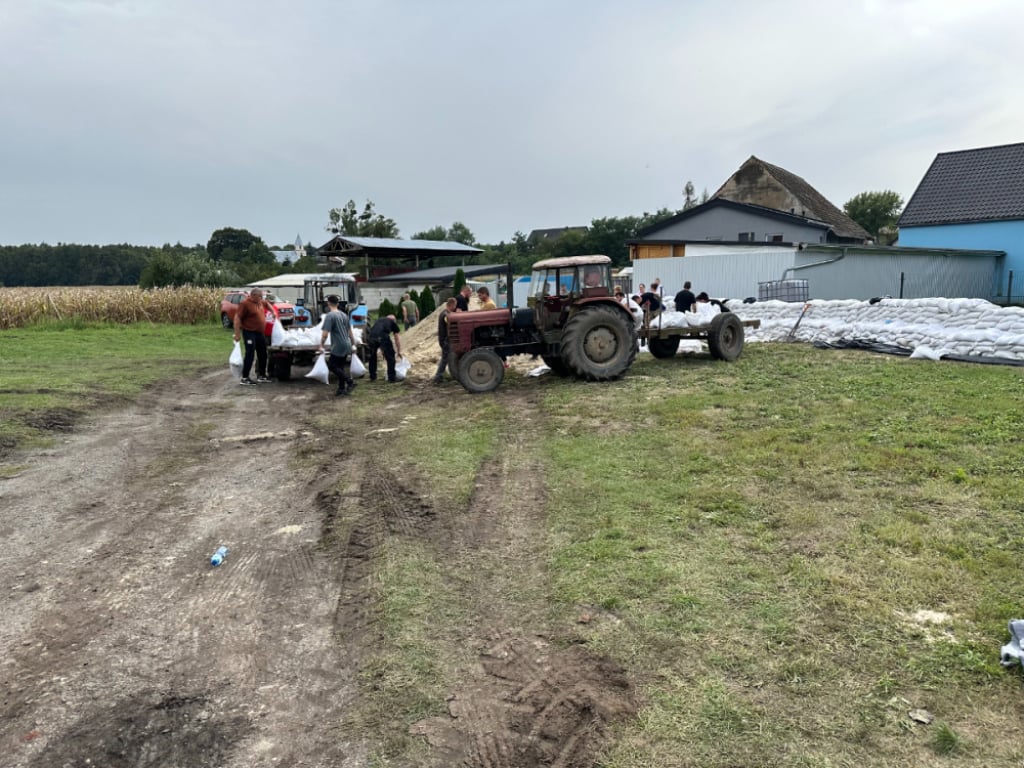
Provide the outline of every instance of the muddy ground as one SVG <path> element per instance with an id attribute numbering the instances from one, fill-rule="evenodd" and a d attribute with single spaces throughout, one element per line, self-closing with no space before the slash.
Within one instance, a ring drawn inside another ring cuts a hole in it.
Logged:
<path id="1" fill-rule="evenodd" d="M 0 482 L 0 602 L 0 766 L 15 768 L 78 766 L 369 766 L 386 735 L 355 726 L 350 715 L 370 693 L 360 687 L 359 670 L 366 651 L 388 641 L 375 617 L 380 597 L 375 579 L 376 555 L 390 537 L 420 537 L 459 563 L 460 571 L 480 574 L 456 586 L 473 619 L 468 626 L 450 628 L 479 659 L 438 706 L 448 713 L 413 723 L 384 723 L 424 741 L 414 765 L 503 767 L 548 765 L 575 768 L 592 765 L 612 723 L 633 717 L 637 707 L 630 683 L 619 667 L 553 635 L 547 606 L 505 603 L 506 585 L 543 569 L 544 476 L 528 436 L 539 430 L 517 430 L 481 469 L 476 493 L 464 510 L 438 503 L 409 476 L 391 474 L 345 445 L 358 445 L 374 430 L 399 424 L 406 403 L 450 405 L 452 397 L 469 397 L 453 384 L 438 388 L 411 383 L 380 413 L 346 424 L 350 440 L 327 439 L 308 416 L 318 408 L 343 406 L 306 380 L 246 389 L 219 371 L 155 387 L 129 406 L 73 421 L 61 420 L 55 448 L 6 459 L 25 468 Z M 522 389 L 495 393 L 517 414 L 536 414 Z M 209 556 L 222 543 L 231 549 L 224 566 L 210 567 Z"/>

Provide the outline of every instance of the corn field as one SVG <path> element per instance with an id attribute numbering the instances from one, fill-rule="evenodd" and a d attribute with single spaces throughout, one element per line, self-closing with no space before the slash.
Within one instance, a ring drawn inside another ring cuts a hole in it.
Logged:
<path id="1" fill-rule="evenodd" d="M 70 287 L 0 288 L 0 329 L 15 328 L 46 320 L 75 320 L 89 322 L 109 322 L 123 324 L 138 322 L 189 324 L 212 322 L 218 319 L 223 290 L 216 288 L 182 287 L 143 290 L 133 286 L 113 287 Z"/>

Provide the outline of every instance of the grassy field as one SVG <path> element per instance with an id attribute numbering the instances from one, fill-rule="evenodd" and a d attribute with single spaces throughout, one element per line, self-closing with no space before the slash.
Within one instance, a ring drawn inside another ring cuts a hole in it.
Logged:
<path id="1" fill-rule="evenodd" d="M 606 768 L 685 766 L 793 766 L 1022 765 L 1020 672 L 999 666 L 999 646 L 1008 641 L 1007 620 L 1024 615 L 1016 584 L 1024 535 L 1024 467 L 1021 462 L 1024 374 L 1021 369 L 923 361 L 794 345 L 751 345 L 733 365 L 698 357 L 668 361 L 640 360 L 625 380 L 596 386 L 570 381 L 507 378 L 503 390 L 442 412 L 411 407 L 395 462 L 418 444 L 432 463 L 441 444 L 460 457 L 430 471 L 438 497 L 461 499 L 483 461 L 504 450 L 494 425 L 517 417 L 500 409 L 501 391 L 540 393 L 542 427 L 535 436 L 546 464 L 546 559 L 539 583 L 522 583 L 515 603 L 540 587 L 555 627 L 626 666 L 644 702 L 639 719 L 619 733 L 600 764 Z M 406 726 L 433 709 L 455 685 L 451 672 L 459 663 L 459 614 L 450 584 L 474 574 L 452 573 L 457 565 L 405 542 L 382 565 L 380 589 L 394 645 L 374 660 L 376 675 L 368 689 L 396 722 L 394 740 L 380 765 L 415 764 L 417 745 L 401 738 Z"/>
<path id="2" fill-rule="evenodd" d="M 642 701 L 640 716 L 618 732 L 599 765 L 609 768 L 684 766 L 1022 766 L 1020 670 L 1005 670 L 997 663 L 1008 619 L 1024 617 L 1019 585 L 1021 543 L 1024 539 L 1023 369 L 932 362 L 796 345 L 749 345 L 738 362 L 727 364 L 700 357 L 661 362 L 642 357 L 625 380 L 604 384 L 509 376 L 499 392 L 473 398 L 459 394 L 449 410 L 419 403 L 402 388 L 362 388 L 350 402 L 355 414 L 400 404 L 408 418 L 389 455 L 412 463 L 434 496 L 464 505 L 480 465 L 502 451 L 503 430 L 519 424 L 504 400 L 535 403 L 540 426 L 531 437 L 545 464 L 545 523 L 537 583 L 523 585 L 522 601 L 542 601 L 555 626 L 625 667 Z M 214 326 L 40 327 L 0 333 L 2 440 L 35 439 L 31 414 L 80 411 L 108 398 L 126 397 L 162 376 L 182 376 L 198 366 L 224 364 L 231 345 L 227 333 Z M 377 583 L 390 643 L 366 664 L 379 674 L 365 691 L 387 715 L 395 736 L 379 762 L 404 766 L 417 746 L 403 736 L 411 722 L 438 709 L 454 683 L 445 661 L 465 653 L 447 640 L 465 613 L 452 593 L 448 563 L 433 550 L 404 540 L 382 559 Z M 930 724 L 908 716 L 917 709 L 930 714 Z"/>
<path id="3" fill-rule="evenodd" d="M 87 323 L 77 319 L 42 322 L 30 326 L 0 331 L 0 454 L 13 447 L 43 444 L 84 411 L 137 394 L 142 388 L 162 378 L 188 376 L 213 364 L 226 364 L 232 347 L 231 336 L 212 320 L 198 325 L 135 323 L 129 324 Z"/>

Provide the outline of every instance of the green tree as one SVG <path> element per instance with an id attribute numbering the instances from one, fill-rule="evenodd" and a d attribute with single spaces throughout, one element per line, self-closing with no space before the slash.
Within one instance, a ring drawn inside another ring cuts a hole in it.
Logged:
<path id="1" fill-rule="evenodd" d="M 695 193 L 695 187 L 692 181 L 688 180 L 684 187 L 684 198 L 683 211 L 688 210 L 700 204 Z"/>
<path id="2" fill-rule="evenodd" d="M 418 299 L 418 303 L 420 311 L 420 317 L 425 318 L 435 311 L 436 307 L 436 303 L 433 292 L 429 287 L 425 287 L 420 293 Z"/>
<path id="3" fill-rule="evenodd" d="M 454 295 L 457 295 L 466 284 L 466 277 L 463 269 L 457 268 L 453 281 L 453 289 Z"/>
<path id="4" fill-rule="evenodd" d="M 886 239 L 889 233 L 882 230 L 890 230 L 895 233 L 895 228 L 903 206 L 903 198 L 897 193 L 890 190 L 872 192 L 863 192 L 853 197 L 844 204 L 843 209 L 846 214 L 865 229 L 877 240 Z"/>
<path id="5" fill-rule="evenodd" d="M 462 244 L 471 246 L 475 245 L 475 237 L 466 225 L 457 221 L 452 224 L 447 233 L 447 240 L 453 242 L 457 242 Z"/>
<path id="6" fill-rule="evenodd" d="M 464 223 L 456 221 L 447 229 L 441 225 L 435 226 L 427 230 L 412 235 L 412 239 L 439 241 L 456 242 L 470 246 L 475 245 L 475 237 Z"/>
<path id="7" fill-rule="evenodd" d="M 155 255 L 143 270 L 139 282 L 140 287 L 147 288 L 190 285 L 214 287 L 242 283 L 244 279 L 232 270 L 215 263 L 203 254 L 189 253 L 183 256 L 168 251 Z"/>
<path id="8" fill-rule="evenodd" d="M 381 302 L 378 308 L 378 319 L 391 315 L 398 315 L 397 310 L 390 300 L 386 298 L 381 301 Z"/>
<path id="9" fill-rule="evenodd" d="M 416 233 L 412 235 L 412 239 L 436 241 L 445 241 L 448 236 L 448 231 L 444 226 L 438 225 L 422 232 Z"/>
<path id="10" fill-rule="evenodd" d="M 343 208 L 334 208 L 329 211 L 329 222 L 324 229 L 331 233 L 362 237 L 399 238 L 399 229 L 395 221 L 375 212 L 373 201 L 367 200 L 362 212 L 358 212 L 354 200 L 349 200 Z"/>
<path id="11" fill-rule="evenodd" d="M 207 244 L 207 253 L 214 262 L 249 262 L 255 264 L 272 264 L 275 260 L 274 255 L 261 239 L 245 229 L 223 228 L 213 232 Z"/>

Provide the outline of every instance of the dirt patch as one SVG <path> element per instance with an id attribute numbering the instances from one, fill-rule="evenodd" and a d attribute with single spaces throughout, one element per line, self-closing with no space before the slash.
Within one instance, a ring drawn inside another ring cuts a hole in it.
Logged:
<path id="1" fill-rule="evenodd" d="M 562 627 L 552 627 L 543 600 L 544 473 L 530 434 L 536 434 L 534 393 L 496 392 L 511 415 L 502 448 L 481 467 L 474 496 L 465 510 L 437 501 L 417 482 L 415 467 L 389 470 L 366 452 L 365 438 L 424 402 L 448 405 L 452 394 L 411 385 L 382 412 L 357 418 L 351 405 L 304 381 L 243 388 L 219 369 L 192 381 L 177 381 L 149 391 L 127 407 L 67 421 L 80 427 L 60 434 L 55 448 L 17 457 L 26 468 L 0 483 L 0 529 L 5 545 L 0 571 L 0 750 L 5 768 L 56 766 L 365 766 L 381 734 L 353 730 L 350 715 L 365 694 L 358 679 L 365 657 L 389 642 L 379 616 L 376 576 L 390 537 L 412 537 L 430 543 L 446 563 L 474 620 L 451 630 L 454 642 L 475 651 L 476 664 L 458 674 L 447 716 L 415 726 L 431 747 L 431 765 L 589 765 L 611 724 L 636 711 L 623 671 L 575 646 Z M 326 408 L 350 409 L 339 430 L 323 435 L 307 417 Z M 221 544 L 231 550 L 223 566 L 211 568 L 208 557 Z M 380 726 L 406 732 L 407 722 Z"/>
<path id="2" fill-rule="evenodd" d="M 236 744 L 255 727 L 246 717 L 214 715 L 208 698 L 201 695 L 144 695 L 119 702 L 108 709 L 88 714 L 72 725 L 67 732 L 52 741 L 29 765 L 33 768 L 63 767 L 84 768 L 95 765 L 107 768 L 143 768 L 176 765 L 218 765 L 230 755 Z"/>
<path id="3" fill-rule="evenodd" d="M 51 409 L 22 415 L 20 419 L 25 426 L 41 431 L 66 432 L 72 431 L 76 423 L 81 417 L 81 412 L 71 409 L 63 408 L 59 409 Z"/>
<path id="4" fill-rule="evenodd" d="M 629 682 L 622 669 L 607 660 L 592 655 L 576 645 L 560 651 L 543 638 L 504 638 L 480 655 L 481 673 L 448 699 L 448 716 L 424 720 L 411 727 L 411 733 L 423 736 L 437 751 L 437 765 L 464 766 L 468 768 L 506 768 L 549 765 L 564 768 L 585 768 L 593 766 L 611 724 L 635 716 L 636 706 Z"/>

